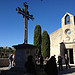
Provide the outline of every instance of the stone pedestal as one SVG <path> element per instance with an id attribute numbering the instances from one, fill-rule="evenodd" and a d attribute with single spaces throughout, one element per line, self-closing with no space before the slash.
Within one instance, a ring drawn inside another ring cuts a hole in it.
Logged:
<path id="1" fill-rule="evenodd" d="M 14 69 L 15 69 L 21 72 L 25 72 L 25 63 L 26 55 L 25 48 L 24 44 L 19 44 L 21 45 L 16 45 L 12 46 L 16 49 L 15 54 L 15 65 Z"/>
<path id="2" fill-rule="evenodd" d="M 25 73 L 25 62 L 27 61 L 27 57 L 30 55 L 33 55 L 31 56 L 35 57 L 36 49 L 35 51 L 36 47 L 36 46 L 28 44 L 20 44 L 12 46 L 16 49 L 15 54 L 15 65 L 14 69 L 16 69 L 16 70 L 21 72 L 24 73 Z"/>

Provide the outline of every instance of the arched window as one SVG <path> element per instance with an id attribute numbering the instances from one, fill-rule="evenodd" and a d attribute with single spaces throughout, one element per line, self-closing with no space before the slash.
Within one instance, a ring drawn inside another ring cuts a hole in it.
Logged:
<path id="1" fill-rule="evenodd" d="M 65 25 L 70 24 L 70 16 L 68 15 L 66 15 L 65 20 L 65 24 L 67 24 Z"/>

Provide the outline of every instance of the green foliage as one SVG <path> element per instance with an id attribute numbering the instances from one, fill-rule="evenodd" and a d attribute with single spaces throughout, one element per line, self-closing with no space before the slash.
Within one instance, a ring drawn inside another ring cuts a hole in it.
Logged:
<path id="1" fill-rule="evenodd" d="M 50 55 L 50 43 L 49 36 L 47 32 L 47 31 L 44 30 L 42 35 L 42 39 L 41 48 L 41 53 L 43 57 L 46 57 Z"/>
<path id="2" fill-rule="evenodd" d="M 37 51 L 36 51 L 38 55 L 40 53 L 41 49 L 41 29 L 40 25 L 36 25 L 35 27 L 34 34 L 34 45 L 38 47 Z"/>
<path id="3" fill-rule="evenodd" d="M 0 58 L 8 58 L 10 56 L 8 55 L 15 52 L 15 51 L 11 49 L 4 49 L 0 48 Z"/>

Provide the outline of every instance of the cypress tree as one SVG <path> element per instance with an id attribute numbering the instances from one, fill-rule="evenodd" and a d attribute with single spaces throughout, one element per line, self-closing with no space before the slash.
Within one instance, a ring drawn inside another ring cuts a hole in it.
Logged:
<path id="1" fill-rule="evenodd" d="M 44 30 L 42 34 L 42 38 L 41 49 L 41 53 L 43 57 L 47 57 L 48 56 L 49 58 L 50 52 L 50 41 L 49 36 L 47 32 L 47 31 Z"/>
<path id="2" fill-rule="evenodd" d="M 40 25 L 36 25 L 34 31 L 34 45 L 38 47 L 38 50 L 37 48 L 36 52 L 38 55 L 41 53 L 41 26 Z"/>

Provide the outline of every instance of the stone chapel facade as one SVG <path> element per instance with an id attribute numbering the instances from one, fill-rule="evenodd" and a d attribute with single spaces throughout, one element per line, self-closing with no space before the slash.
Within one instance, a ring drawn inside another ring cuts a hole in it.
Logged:
<path id="1" fill-rule="evenodd" d="M 50 37 L 50 56 L 56 55 L 56 60 L 58 60 L 58 55 L 61 54 L 63 58 L 63 62 L 64 60 L 64 58 L 66 54 L 68 58 L 69 56 L 69 63 L 71 64 L 75 64 L 75 16 L 74 16 L 71 14 L 67 12 L 62 18 L 61 21 L 61 28 L 60 28 L 54 32 L 49 35 Z"/>

